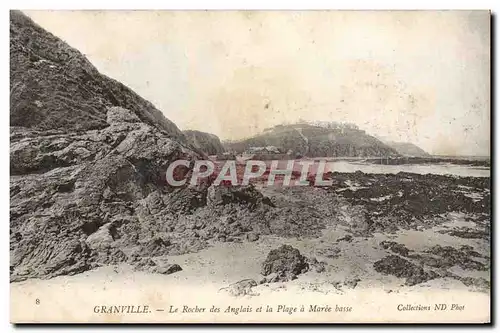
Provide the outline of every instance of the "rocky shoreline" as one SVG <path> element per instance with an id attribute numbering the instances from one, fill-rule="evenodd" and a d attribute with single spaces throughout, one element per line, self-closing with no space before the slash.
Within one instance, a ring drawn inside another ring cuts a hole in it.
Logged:
<path id="1" fill-rule="evenodd" d="M 254 242 L 267 235 L 282 237 L 285 243 L 287 238 L 314 239 L 333 226 L 345 228 L 346 234 L 338 238 L 332 246 L 317 251 L 318 256 L 299 260 L 316 272 L 332 269 L 322 258 L 331 260 L 342 256 L 342 247 L 371 238 L 376 234 L 395 235 L 404 230 L 430 231 L 452 237 L 480 242 L 487 248 L 490 238 L 490 180 L 485 178 L 422 175 L 406 173 L 390 174 L 328 173 L 324 177 L 333 180 L 333 185 L 326 187 L 264 187 L 259 184 L 233 187 L 203 185 L 176 189 L 170 192 L 153 191 L 143 199 L 136 202 L 114 197 L 114 203 L 129 208 L 106 218 L 91 228 L 85 223 L 72 232 L 79 235 L 73 246 L 58 256 L 51 254 L 46 265 L 41 258 L 56 245 L 49 242 L 50 234 L 45 234 L 45 242 L 35 243 L 14 226 L 11 230 L 11 246 L 14 255 L 11 267 L 11 281 L 20 281 L 30 278 L 50 278 L 58 275 L 75 274 L 105 265 L 127 263 L 139 270 L 162 274 L 172 274 L 185 268 L 167 259 L 172 256 L 201 251 L 218 243 L 237 243 Z M 489 290 L 488 279 L 459 276 L 448 269 L 455 266 L 465 270 L 489 272 L 489 254 L 480 253 L 471 246 L 433 246 L 421 251 L 415 251 L 403 244 L 392 241 L 381 241 L 377 247 L 388 254 L 373 262 L 372 266 L 375 272 L 405 279 L 408 286 L 443 277 L 457 279 L 465 284 Z M 303 271 L 263 269 L 265 273 L 256 284 L 292 280 Z M 38 237 L 48 232 L 56 233 L 59 243 L 71 234 L 71 223 L 59 224 L 57 230 L 48 222 L 56 219 L 38 220 L 47 222 Z M 434 230 L 456 219 L 458 215 L 467 224 Z M 74 218 L 78 220 L 79 207 L 74 207 Z M 26 221 L 36 221 L 37 215 L 33 215 Z"/>

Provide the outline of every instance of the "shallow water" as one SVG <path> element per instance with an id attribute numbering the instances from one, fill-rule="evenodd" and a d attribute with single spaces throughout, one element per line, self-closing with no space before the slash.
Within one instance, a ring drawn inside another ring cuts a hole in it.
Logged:
<path id="1" fill-rule="evenodd" d="M 490 177 L 490 168 L 482 167 L 475 167 L 463 165 L 457 165 L 445 163 L 433 164 L 418 164 L 396 165 L 382 165 L 358 162 L 342 161 L 332 161 L 327 163 L 329 171 L 346 172 L 350 172 L 361 171 L 365 173 L 374 173 L 379 174 L 405 172 L 421 174 L 428 174 L 451 175 L 459 176 L 463 177 L 467 176 L 478 177 Z"/>

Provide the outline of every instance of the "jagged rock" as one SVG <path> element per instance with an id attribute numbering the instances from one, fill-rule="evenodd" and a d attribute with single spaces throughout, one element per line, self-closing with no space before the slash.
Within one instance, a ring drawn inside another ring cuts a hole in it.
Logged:
<path id="1" fill-rule="evenodd" d="M 105 228 L 113 229 L 122 244 L 137 245 L 140 239 L 149 239 L 148 221 L 157 225 L 161 221 L 152 221 L 152 211 L 142 208 L 143 200 L 153 193 L 162 192 L 167 204 L 171 198 L 176 204 L 170 204 L 170 208 L 193 205 L 194 199 L 186 196 L 173 199 L 176 192 L 168 192 L 163 176 L 171 160 L 185 156 L 195 157 L 194 153 L 145 123 L 127 123 L 126 127 L 111 126 L 99 131 L 92 130 L 79 134 L 63 134 L 56 136 L 32 136 L 26 131 L 26 138 L 11 142 L 11 166 L 15 177 L 11 179 L 11 232 L 21 237 L 11 239 L 14 267 L 25 265 L 33 268 L 31 277 L 48 274 L 45 269 L 63 271 L 62 266 L 53 264 L 54 257 L 51 253 L 60 247 L 67 247 L 66 243 L 73 238 L 87 237 L 93 251 L 111 242 L 112 236 Z M 90 236 L 107 223 L 107 216 L 127 216 L 121 224 L 113 228 L 109 225 L 103 228 L 97 235 Z M 89 258 L 77 254 L 74 259 L 86 263 Z M 134 211 L 145 223 L 134 223 Z M 12 275 L 18 274 L 15 267 Z"/>
<path id="2" fill-rule="evenodd" d="M 321 273 L 325 271 L 326 267 L 326 263 L 321 261 L 319 261 L 315 258 L 308 258 L 307 263 L 308 261 L 309 268 L 312 269 L 318 273 Z"/>
<path id="3" fill-rule="evenodd" d="M 148 241 L 142 246 L 142 250 L 141 252 L 143 255 L 154 256 L 160 255 L 164 253 L 165 253 L 165 248 L 171 246 L 171 242 L 167 239 L 165 239 L 161 237 L 154 237 Z"/>
<path id="4" fill-rule="evenodd" d="M 437 231 L 440 233 L 447 234 L 451 236 L 463 238 L 468 239 L 483 239 L 489 241 L 490 237 L 490 229 L 488 226 L 485 228 L 478 228 L 480 229 L 475 228 L 461 227 L 456 227 L 450 230 L 443 230 Z"/>
<path id="5" fill-rule="evenodd" d="M 281 247 L 270 251 L 266 259 L 262 265 L 262 275 L 266 276 L 272 273 L 277 273 L 281 280 L 292 280 L 299 274 L 306 272 L 309 268 L 306 258 L 302 255 L 301 255 L 299 250 L 289 245 L 282 245 Z"/>

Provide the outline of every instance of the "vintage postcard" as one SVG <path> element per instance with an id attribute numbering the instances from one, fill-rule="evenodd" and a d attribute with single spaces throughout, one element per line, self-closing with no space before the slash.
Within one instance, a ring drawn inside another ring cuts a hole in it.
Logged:
<path id="1" fill-rule="evenodd" d="M 490 11 L 262 11 L 72 10 L 11 10 L 10 15 L 10 320 L 14 323 L 489 323 L 491 288 L 490 77 Z"/>

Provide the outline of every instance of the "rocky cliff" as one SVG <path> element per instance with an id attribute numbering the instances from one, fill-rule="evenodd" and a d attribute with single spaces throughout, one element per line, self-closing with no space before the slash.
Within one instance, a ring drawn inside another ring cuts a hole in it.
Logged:
<path id="1" fill-rule="evenodd" d="M 403 156 L 420 157 L 428 157 L 432 156 L 419 147 L 414 144 L 406 142 L 394 142 L 390 141 L 392 142 L 387 142 L 387 146 L 388 145 L 394 149 L 400 154 Z"/>

